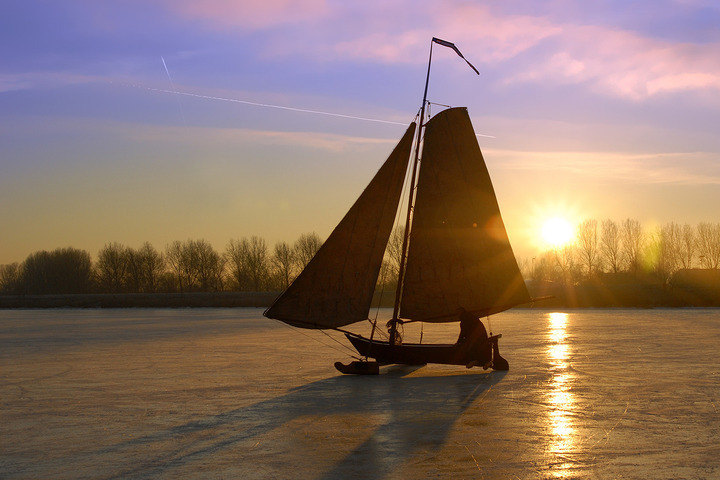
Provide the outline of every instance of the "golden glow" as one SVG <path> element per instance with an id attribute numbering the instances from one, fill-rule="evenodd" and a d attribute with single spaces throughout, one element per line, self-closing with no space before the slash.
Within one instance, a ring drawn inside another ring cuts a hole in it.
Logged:
<path id="1" fill-rule="evenodd" d="M 552 345 L 548 348 L 548 357 L 555 362 L 558 367 L 565 368 L 564 360 L 567 358 L 567 345 L 562 343 L 558 344 Z"/>
<path id="2" fill-rule="evenodd" d="M 567 346 L 563 342 L 565 335 L 565 330 L 568 314 L 554 312 L 549 314 L 549 331 L 548 335 L 550 340 L 556 344 L 555 347 L 565 348 Z M 554 358 L 559 359 L 556 355 Z"/>
<path id="3" fill-rule="evenodd" d="M 548 450 L 560 459 L 568 459 L 567 454 L 572 452 L 575 444 L 575 431 L 572 412 L 575 402 L 571 388 L 574 375 L 568 371 L 570 351 L 566 331 L 569 319 L 569 315 L 565 313 L 554 312 L 547 315 L 548 325 L 547 338 L 548 342 L 547 355 L 551 365 L 552 373 L 548 395 L 548 425 L 550 440 Z M 573 465 L 567 461 L 560 461 L 553 470 L 553 475 L 557 478 L 562 478 L 570 476 Z"/>
<path id="4" fill-rule="evenodd" d="M 549 314 L 549 325 L 552 331 L 560 331 L 564 334 L 568 319 L 569 315 L 567 313 L 553 312 Z"/>
<path id="5" fill-rule="evenodd" d="M 544 252 L 550 249 L 559 249 L 574 241 L 576 227 L 585 216 L 591 214 L 592 209 L 586 206 L 577 198 L 557 198 L 553 200 L 536 200 L 532 206 L 526 220 L 524 232 L 528 246 L 532 246 L 539 252 Z"/>
<path id="6" fill-rule="evenodd" d="M 572 224 L 564 218 L 560 217 L 553 217 L 544 221 L 541 232 L 543 241 L 549 246 L 556 248 L 561 247 L 571 242 L 575 233 Z"/>

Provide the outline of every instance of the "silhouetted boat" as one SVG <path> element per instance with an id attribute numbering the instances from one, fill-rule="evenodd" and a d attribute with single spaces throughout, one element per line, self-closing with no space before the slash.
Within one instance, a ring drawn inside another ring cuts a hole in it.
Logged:
<path id="1" fill-rule="evenodd" d="M 429 363 L 464 365 L 471 363 L 506 370 L 509 364 L 498 354 L 498 334 L 489 338 L 487 348 L 474 349 L 454 344 L 397 344 L 398 325 L 409 322 L 449 323 L 458 321 L 457 310 L 461 307 L 479 317 L 491 315 L 531 301 L 507 236 L 492 184 L 466 108 L 449 108 L 434 116 L 423 126 L 427 93 L 427 83 L 419 116 L 421 126 L 414 141 L 416 123 L 411 123 L 392 153 L 360 196 L 302 272 L 265 312 L 265 316 L 302 328 L 340 330 L 365 360 L 346 365 L 335 363 L 342 373 L 378 373 L 377 365 L 393 363 L 415 365 Z M 408 168 L 412 169 L 405 231 L 393 315 L 388 323 L 391 341 L 375 340 L 375 323 L 369 338 L 339 328 L 367 320 L 380 268 L 398 210 Z"/>

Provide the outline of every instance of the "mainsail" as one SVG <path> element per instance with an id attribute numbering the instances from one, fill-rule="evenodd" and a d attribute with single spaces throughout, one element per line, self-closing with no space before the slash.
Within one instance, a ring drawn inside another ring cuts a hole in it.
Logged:
<path id="1" fill-rule="evenodd" d="M 492 184 L 469 117 L 465 108 L 450 108 L 436 115 L 426 125 L 423 150 L 412 222 L 400 307 L 400 317 L 419 321 L 440 322 L 457 321 L 456 310 L 460 306 L 478 315 L 487 315 L 499 312 L 519 304 L 529 302 L 530 298 L 508 239 Z"/>
<path id="2" fill-rule="evenodd" d="M 410 155 L 416 125 L 412 122 L 394 150 L 361 195 L 310 262 L 295 280 L 265 313 L 266 317 L 277 319 L 292 325 L 307 328 L 334 328 L 361 321 L 367 318 L 382 260 L 396 214 Z"/>

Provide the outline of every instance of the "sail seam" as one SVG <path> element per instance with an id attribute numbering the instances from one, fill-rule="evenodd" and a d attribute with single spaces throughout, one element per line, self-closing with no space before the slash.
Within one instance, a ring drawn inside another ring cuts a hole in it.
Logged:
<path id="1" fill-rule="evenodd" d="M 454 160 L 457 164 L 460 171 L 462 173 L 461 178 L 465 179 L 469 178 L 460 154 L 457 141 L 455 141 L 456 137 L 450 127 L 448 118 L 444 118 L 445 122 L 445 129 L 448 135 L 452 140 L 451 144 L 454 152 Z M 467 273 L 467 265 L 462 265 L 460 261 L 455 263 L 462 266 L 461 270 L 464 281 L 464 285 L 469 285 L 470 283 Z M 460 258 L 460 248 L 455 238 L 453 252 L 456 259 Z M 473 196 L 468 196 L 473 210 L 480 211 Z M 447 302 L 446 298 L 446 310 L 450 311 L 451 306 Z M 445 205 L 447 200 L 443 198 L 443 202 Z M 456 308 L 464 305 L 455 305 Z M 490 187 L 492 192 L 492 184 Z"/>

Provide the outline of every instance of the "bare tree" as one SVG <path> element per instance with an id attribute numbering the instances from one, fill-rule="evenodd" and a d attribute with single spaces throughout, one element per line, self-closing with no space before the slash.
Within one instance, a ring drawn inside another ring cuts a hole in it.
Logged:
<path id="1" fill-rule="evenodd" d="M 177 289 L 181 292 L 185 291 L 188 287 L 188 283 L 191 279 L 186 279 L 185 266 L 185 262 L 183 258 L 183 244 L 179 241 L 175 241 L 166 246 L 166 247 L 164 256 L 171 271 L 173 279 L 177 286 Z"/>
<path id="2" fill-rule="evenodd" d="M 673 274 L 677 270 L 679 263 L 679 256 L 681 237 L 681 230 L 678 224 L 671 222 L 658 228 L 652 237 L 652 241 L 649 246 L 649 255 L 655 274 L 661 279 L 663 283 L 667 283 Z"/>
<path id="3" fill-rule="evenodd" d="M 388 281 L 390 281 L 393 276 L 396 283 L 402 256 L 402 248 L 403 244 L 405 227 L 401 225 L 394 228 L 389 238 L 388 244 L 386 248 L 385 257 L 389 265 L 388 275 L 389 273 Z"/>
<path id="4" fill-rule="evenodd" d="M 140 267 L 140 279 L 139 286 L 141 292 L 146 292 L 151 293 L 157 291 L 161 277 L 165 271 L 165 262 L 163 257 L 149 242 L 145 242 L 141 248 L 134 251 L 137 261 Z"/>
<path id="5" fill-rule="evenodd" d="M 155 289 L 156 292 L 170 293 L 174 293 L 179 291 L 179 287 L 177 277 L 175 272 L 171 270 L 166 270 L 158 277 Z"/>
<path id="6" fill-rule="evenodd" d="M 558 254 L 557 250 L 545 252 L 540 255 L 533 257 L 530 269 L 532 270 L 531 276 L 534 281 L 555 281 L 563 279 L 560 263 L 561 258 Z M 565 266 L 565 262 L 563 262 L 563 266 Z"/>
<path id="7" fill-rule="evenodd" d="M 140 291 L 141 278 L 142 274 L 140 260 L 136 250 L 128 247 L 125 253 L 126 257 L 127 273 L 125 279 L 125 291 L 136 293 Z"/>
<path id="8" fill-rule="evenodd" d="M 553 277 L 557 280 L 569 284 L 574 283 L 578 275 L 581 268 L 577 261 L 577 250 L 574 244 L 567 244 L 562 247 L 556 248 L 551 252 L 551 256 L 554 260 L 555 265 Z"/>
<path id="9" fill-rule="evenodd" d="M 390 290 L 387 288 L 395 284 L 396 278 L 393 274 L 393 267 L 389 261 L 383 258 L 380 268 L 378 276 L 376 283 L 376 289 L 380 288 L 383 293 Z"/>
<path id="10" fill-rule="evenodd" d="M 26 294 L 52 294 L 85 293 L 89 291 L 92 284 L 92 263 L 89 254 L 84 251 L 68 247 L 55 250 L 51 252 L 44 251 L 36 252 L 28 256 L 22 265 L 20 276 L 20 289 Z"/>
<path id="11" fill-rule="evenodd" d="M 225 259 L 214 249 L 210 243 L 205 240 L 197 240 L 189 242 L 189 246 L 192 250 L 193 267 L 195 268 L 198 281 L 198 288 L 202 291 L 220 291 L 223 287 L 223 276 L 225 264 Z"/>
<path id="12" fill-rule="evenodd" d="M 0 265 L 0 293 L 8 293 L 12 294 L 19 293 L 20 283 L 20 275 L 21 271 L 20 266 L 17 262 L 11 263 L 13 264 Z"/>
<path id="13" fill-rule="evenodd" d="M 242 242 L 243 241 L 231 239 L 228 244 L 224 253 L 229 269 L 229 274 L 235 285 L 230 287 L 242 291 L 247 283 L 247 276 L 245 272 L 245 254 Z"/>
<path id="14" fill-rule="evenodd" d="M 578 226 L 577 237 L 577 242 L 578 250 L 581 260 L 582 265 L 586 267 L 588 275 L 595 273 L 599 266 L 597 221 L 593 219 L 584 221 Z"/>
<path id="15" fill-rule="evenodd" d="M 118 293 L 124 290 L 126 282 L 126 277 L 128 273 L 128 257 L 127 248 L 120 243 L 114 242 L 107 244 L 99 251 L 96 266 L 98 281 L 100 285 L 105 291 L 113 293 Z"/>
<path id="16" fill-rule="evenodd" d="M 681 228 L 678 249 L 678 255 L 680 266 L 685 269 L 689 269 L 692 268 L 694 258 L 697 244 L 696 234 L 693 226 L 685 223 Z"/>
<path id="17" fill-rule="evenodd" d="M 282 288 L 287 288 L 289 285 L 293 277 L 295 262 L 295 253 L 288 243 L 284 242 L 277 242 L 274 247 L 274 251 L 272 259 L 272 263 L 277 274 L 281 280 L 281 284 Z"/>
<path id="18" fill-rule="evenodd" d="M 628 271 L 636 274 L 640 268 L 645 239 L 640 222 L 637 220 L 628 218 L 622 222 L 620 230 L 621 243 L 622 247 L 622 252 L 621 256 Z"/>
<path id="19" fill-rule="evenodd" d="M 720 268 L 720 223 L 710 223 L 702 222 L 697 227 L 697 252 L 699 256 L 700 262 L 703 268 L 712 269 L 716 269 Z"/>
<path id="20" fill-rule="evenodd" d="M 188 291 L 197 291 L 199 283 L 198 272 L 198 266 L 200 261 L 198 252 L 195 247 L 195 240 L 187 240 L 181 244 L 181 263 L 185 284 Z"/>
<path id="21" fill-rule="evenodd" d="M 165 269 L 164 260 L 162 256 L 149 242 L 145 242 L 141 248 L 137 249 L 128 248 L 126 251 L 127 259 L 127 290 L 134 292 L 155 292 L 158 286 L 159 279 Z"/>
<path id="22" fill-rule="evenodd" d="M 663 254 L 666 258 L 665 260 L 669 268 L 668 269 L 673 273 L 679 268 L 680 262 L 682 239 L 682 229 L 678 223 L 670 222 L 661 228 L 663 243 Z"/>
<path id="23" fill-rule="evenodd" d="M 320 248 L 323 242 L 319 236 L 314 232 L 307 234 L 302 234 L 294 244 L 293 247 L 295 254 L 296 264 L 300 270 L 304 269 Z"/>
<path id="24" fill-rule="evenodd" d="M 620 230 L 618 224 L 614 221 L 609 219 L 602 222 L 602 226 L 600 240 L 600 251 L 607 267 L 614 273 L 616 273 L 620 270 L 621 252 Z"/>
<path id="25" fill-rule="evenodd" d="M 228 245 L 225 255 L 230 264 L 231 275 L 235 281 L 239 290 L 244 290 L 249 289 L 253 291 L 261 291 L 267 284 L 269 277 L 269 268 L 266 241 L 262 238 L 257 236 L 253 236 L 249 239 L 244 237 L 240 240 L 231 240 Z"/>
<path id="26" fill-rule="evenodd" d="M 205 240 L 188 240 L 184 242 L 176 241 L 166 247 L 165 257 L 178 282 L 180 291 L 214 291 L 222 289 L 222 280 L 224 269 L 224 260 L 214 249 L 210 243 Z"/>

